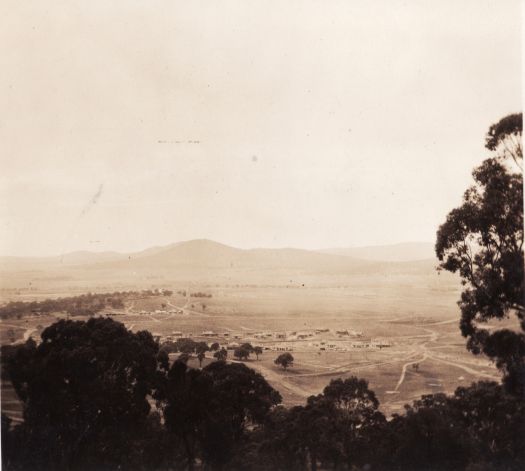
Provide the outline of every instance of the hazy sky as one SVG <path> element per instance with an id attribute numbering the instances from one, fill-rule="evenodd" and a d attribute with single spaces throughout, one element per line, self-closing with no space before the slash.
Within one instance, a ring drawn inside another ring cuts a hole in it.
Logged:
<path id="1" fill-rule="evenodd" d="M 296 247 L 309 248 L 381 244 L 409 241 L 433 241 L 436 230 L 450 209 L 459 204 L 473 167 L 485 158 L 484 135 L 489 125 L 510 112 L 521 111 L 521 6 L 519 0 L 381 1 L 194 1 L 59 1 L 25 2 L 5 0 L 0 5 L 0 160 L 0 253 L 8 255 L 50 255 L 75 250 L 133 250 L 195 238 L 208 238 L 239 247 Z"/>

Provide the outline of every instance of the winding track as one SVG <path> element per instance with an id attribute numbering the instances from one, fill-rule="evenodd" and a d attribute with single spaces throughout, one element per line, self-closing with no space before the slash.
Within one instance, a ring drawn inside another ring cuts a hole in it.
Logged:
<path id="1" fill-rule="evenodd" d="M 420 363 L 428 359 L 447 364 L 463 370 L 477 377 L 486 378 L 496 381 L 501 381 L 500 377 L 473 369 L 457 361 L 453 361 L 445 359 L 439 356 L 435 351 L 431 352 L 431 348 L 428 347 L 428 343 L 437 341 L 440 335 L 437 331 L 426 328 L 430 325 L 439 325 L 451 323 L 456 321 L 455 319 L 451 320 L 437 322 L 430 324 L 426 324 L 426 327 L 419 325 L 415 326 L 427 332 L 430 338 L 420 345 L 424 357 L 421 360 L 408 362 L 403 365 L 400 377 L 394 391 L 398 391 L 405 379 L 407 368 L 410 364 Z"/>
<path id="2" fill-rule="evenodd" d="M 421 360 L 419 360 L 408 362 L 403 365 L 401 375 L 395 388 L 394 387 L 394 391 L 398 391 L 399 388 L 402 384 L 405 378 L 406 374 L 407 367 L 410 365 L 422 362 L 428 358 L 428 353 L 425 351 Z"/>

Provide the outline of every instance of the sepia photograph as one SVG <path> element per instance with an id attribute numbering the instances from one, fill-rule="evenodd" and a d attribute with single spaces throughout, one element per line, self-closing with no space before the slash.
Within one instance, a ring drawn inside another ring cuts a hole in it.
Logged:
<path id="1" fill-rule="evenodd" d="M 5 471 L 516 471 L 525 469 L 525 293 L 522 107 L 524 0 L 50 0 L 39 2 L 3 1 L 0 5 L 0 339 L 1 469 Z"/>

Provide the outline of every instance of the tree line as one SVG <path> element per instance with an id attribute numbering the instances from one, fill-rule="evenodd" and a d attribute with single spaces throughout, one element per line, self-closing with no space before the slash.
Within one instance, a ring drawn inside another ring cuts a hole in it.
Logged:
<path id="1" fill-rule="evenodd" d="M 191 354 L 197 354 L 200 364 L 204 358 L 205 352 L 209 351 L 213 352 L 214 358 L 221 360 L 226 360 L 228 356 L 228 350 L 221 346 L 217 341 L 208 346 L 207 342 L 201 341 L 195 341 L 190 338 L 180 338 L 175 341 L 169 340 L 163 342 L 160 347 L 160 354 L 180 353 L 179 359 L 186 362 Z M 258 360 L 263 351 L 262 347 L 258 346 L 252 346 L 252 343 L 247 342 L 233 348 L 233 355 L 235 359 L 242 361 L 247 361 L 252 353 Z"/>
<path id="2" fill-rule="evenodd" d="M 17 301 L 10 302 L 0 308 L 0 319 L 6 319 L 19 318 L 30 315 L 44 315 L 56 312 L 64 312 L 72 316 L 87 316 L 94 315 L 107 308 L 118 309 L 124 308 L 124 300 L 135 297 L 170 296 L 173 291 L 165 290 L 144 290 L 140 291 L 118 291 L 111 293 L 88 293 L 77 296 L 52 299 L 47 299 L 40 301 L 25 302 Z"/>

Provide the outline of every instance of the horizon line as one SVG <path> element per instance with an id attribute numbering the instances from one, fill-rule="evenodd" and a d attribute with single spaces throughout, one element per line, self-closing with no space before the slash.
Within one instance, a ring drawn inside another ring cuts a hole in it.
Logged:
<path id="1" fill-rule="evenodd" d="M 435 242 L 427 241 L 404 241 L 392 243 L 386 243 L 366 245 L 333 246 L 321 248 L 302 248 L 291 246 L 270 247 L 266 246 L 257 246 L 245 248 L 239 247 L 215 240 L 206 238 L 195 238 L 159 245 L 152 245 L 141 249 L 124 252 L 109 249 L 100 251 L 94 250 L 79 249 L 56 254 L 44 255 L 14 255 L 0 254 L 0 258 L 52 258 L 63 257 L 69 255 L 82 253 L 89 254 L 108 254 L 123 255 L 136 254 L 153 249 L 161 249 L 173 246 L 195 242 L 209 242 L 239 250 L 297 250 L 302 250 L 312 252 L 321 252 L 331 250 L 344 250 L 392 247 L 410 244 L 429 244 L 434 245 Z"/>

